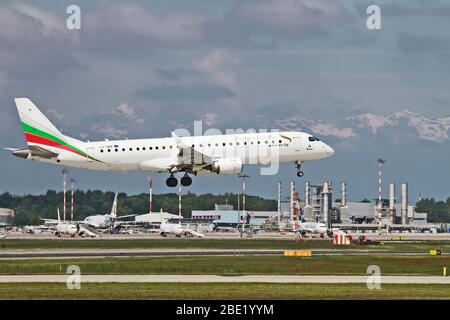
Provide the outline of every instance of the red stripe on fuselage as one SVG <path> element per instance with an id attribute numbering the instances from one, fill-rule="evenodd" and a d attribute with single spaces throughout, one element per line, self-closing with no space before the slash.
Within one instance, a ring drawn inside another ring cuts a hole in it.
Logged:
<path id="1" fill-rule="evenodd" d="M 85 157 L 84 155 L 77 151 L 70 148 L 71 147 L 66 146 L 54 141 L 41 137 L 29 133 L 25 133 L 25 135 L 27 142 L 29 142 L 41 144 L 65 150 L 71 152 L 75 153 L 83 157 Z"/>

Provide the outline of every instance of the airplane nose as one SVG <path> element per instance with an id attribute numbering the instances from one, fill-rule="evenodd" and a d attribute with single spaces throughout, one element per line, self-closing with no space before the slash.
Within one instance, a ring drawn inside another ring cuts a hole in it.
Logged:
<path id="1" fill-rule="evenodd" d="M 333 156 L 335 154 L 335 150 L 329 146 L 327 146 L 327 153 L 331 156 Z"/>
<path id="2" fill-rule="evenodd" d="M 328 145 L 324 143 L 324 149 L 327 156 L 333 156 L 335 153 L 334 149 L 332 148 Z"/>

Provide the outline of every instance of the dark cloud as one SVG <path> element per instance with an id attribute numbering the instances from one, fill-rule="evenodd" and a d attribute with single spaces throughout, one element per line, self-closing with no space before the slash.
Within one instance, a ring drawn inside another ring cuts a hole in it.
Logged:
<path id="1" fill-rule="evenodd" d="M 235 96 L 233 92 L 228 88 L 216 85 L 212 85 L 201 83 L 194 83 L 185 85 L 177 84 L 165 84 L 157 85 L 147 88 L 136 90 L 135 95 L 136 97 L 144 99 L 161 100 L 187 100 L 185 99 L 194 100 L 206 100 L 222 98 L 230 98 Z"/>
<path id="2" fill-rule="evenodd" d="M 400 50 L 406 53 L 413 54 L 419 52 L 425 52 L 423 51 L 431 52 L 448 51 L 450 48 L 450 43 L 448 39 L 444 39 L 438 36 L 427 34 L 421 35 L 417 35 L 406 32 L 400 32 L 398 35 L 398 46 Z"/>

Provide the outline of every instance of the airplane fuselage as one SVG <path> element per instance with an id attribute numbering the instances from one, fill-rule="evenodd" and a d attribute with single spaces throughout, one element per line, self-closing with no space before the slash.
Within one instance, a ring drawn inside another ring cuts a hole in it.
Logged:
<path id="1" fill-rule="evenodd" d="M 283 163 L 288 162 L 316 160 L 329 157 L 334 154 L 334 150 L 324 143 L 316 140 L 309 134 L 301 132 L 274 132 L 270 133 L 256 133 L 184 137 L 179 139 L 197 151 L 214 159 L 239 159 L 243 165 L 254 164 L 267 164 L 273 162 Z M 175 138 L 168 138 L 84 142 L 82 147 L 87 156 L 77 153 L 60 149 L 56 147 L 44 146 L 49 150 L 54 151 L 59 156 L 47 159 L 29 154 L 29 159 L 50 163 L 55 163 L 67 166 L 97 170 L 114 171 L 144 171 L 167 172 L 170 168 L 169 164 L 176 163 L 179 152 Z"/>

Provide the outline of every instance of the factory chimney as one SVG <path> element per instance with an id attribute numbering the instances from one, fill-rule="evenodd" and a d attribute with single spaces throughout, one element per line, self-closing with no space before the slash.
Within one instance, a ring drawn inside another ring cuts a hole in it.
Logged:
<path id="1" fill-rule="evenodd" d="M 278 198 L 277 215 L 278 227 L 280 227 L 281 219 L 281 182 L 278 182 Z"/>
<path id="2" fill-rule="evenodd" d="M 331 197 L 331 182 L 325 182 L 323 185 L 323 189 L 322 193 L 323 199 L 323 220 L 328 229 L 331 225 L 330 213 L 331 205 L 330 207 Z"/>
<path id="3" fill-rule="evenodd" d="M 395 183 L 390 183 L 389 194 L 389 216 L 393 225 L 394 224 L 396 223 L 396 219 L 395 200 Z"/>
<path id="4" fill-rule="evenodd" d="M 346 207 L 347 205 L 347 184 L 345 181 L 341 183 L 341 207 Z"/>
<path id="5" fill-rule="evenodd" d="M 290 223 L 292 224 L 294 220 L 294 216 L 295 194 L 295 183 L 296 182 L 292 181 L 290 183 Z"/>
<path id="6" fill-rule="evenodd" d="M 310 188 L 310 184 L 307 180 L 307 182 L 305 182 L 304 193 L 304 200 L 305 206 L 309 206 L 311 205 Z"/>
<path id="7" fill-rule="evenodd" d="M 402 183 L 401 188 L 401 197 L 402 195 L 401 203 L 401 223 L 403 224 L 407 224 L 408 203 L 408 184 L 406 183 Z"/>

